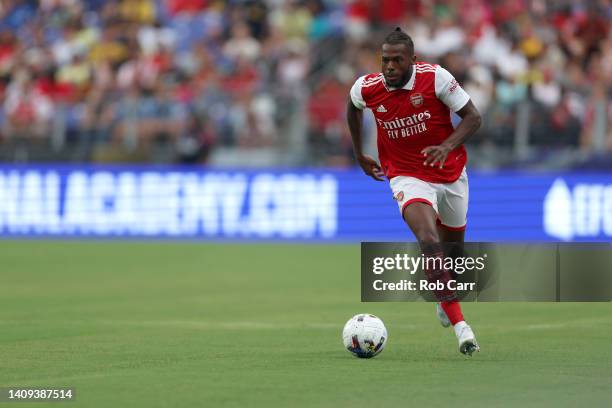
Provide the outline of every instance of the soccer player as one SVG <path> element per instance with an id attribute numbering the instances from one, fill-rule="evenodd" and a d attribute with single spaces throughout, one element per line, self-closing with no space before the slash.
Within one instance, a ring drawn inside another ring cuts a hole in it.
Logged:
<path id="1" fill-rule="evenodd" d="M 428 257 L 444 257 L 443 243 L 451 243 L 463 247 L 468 201 L 468 180 L 465 168 L 467 157 L 464 143 L 480 126 L 482 118 L 467 94 L 450 73 L 439 65 L 416 61 L 413 40 L 398 27 L 386 37 L 382 46 L 382 72 L 369 74 L 358 78 L 351 90 L 347 110 L 347 119 L 352 138 L 355 156 L 363 171 L 375 180 L 382 181 L 387 178 L 403 219 L 414 234 L 424 255 Z M 468 355 L 480 350 L 472 329 L 465 321 L 455 293 L 449 290 L 436 291 L 438 317 L 445 328 L 453 324 L 461 353 Z M 380 164 L 362 151 L 362 121 L 364 108 L 372 109 L 377 125 L 377 142 Z M 424 271 L 429 281 L 446 283 L 451 277 L 451 271 L 432 267 Z M 451 122 L 451 111 L 456 113 L 463 119 L 455 129 Z"/>

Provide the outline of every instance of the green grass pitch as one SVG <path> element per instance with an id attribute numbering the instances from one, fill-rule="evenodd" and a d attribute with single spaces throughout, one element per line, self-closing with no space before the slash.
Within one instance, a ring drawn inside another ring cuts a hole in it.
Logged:
<path id="1" fill-rule="evenodd" d="M 14 406 L 127 407 L 337 407 L 456 406 L 479 407 L 504 406 L 607 406 L 612 396 L 612 308 L 610 304 L 490 303 L 464 304 L 464 314 L 475 330 L 483 350 L 470 359 L 459 354 L 451 329 L 443 329 L 437 321 L 432 303 L 359 303 L 359 245 L 280 245 L 181 243 L 2 241 L 0 245 L 0 387 L 51 386 L 76 388 L 76 401 L 69 403 L 21 403 Z M 380 315 L 389 330 L 389 344 L 379 357 L 365 361 L 353 357 L 342 347 L 340 332 L 346 320 L 361 311 Z"/>

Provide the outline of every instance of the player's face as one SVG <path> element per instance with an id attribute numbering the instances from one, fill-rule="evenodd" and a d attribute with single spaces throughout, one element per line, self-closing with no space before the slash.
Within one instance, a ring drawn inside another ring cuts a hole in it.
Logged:
<path id="1" fill-rule="evenodd" d="M 397 44 L 393 45 L 389 44 L 383 44 L 382 49 L 382 70 L 386 84 L 395 88 L 399 88 L 404 86 L 409 81 L 412 74 L 412 65 L 415 61 L 415 57 L 409 48 L 402 44 Z"/>

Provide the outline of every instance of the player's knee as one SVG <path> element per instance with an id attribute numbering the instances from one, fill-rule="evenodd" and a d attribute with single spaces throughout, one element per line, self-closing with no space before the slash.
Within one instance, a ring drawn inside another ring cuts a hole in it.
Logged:
<path id="1" fill-rule="evenodd" d="M 425 230 L 415 232 L 416 237 L 421 246 L 429 246 L 441 243 L 437 232 L 432 230 L 424 229 Z"/>

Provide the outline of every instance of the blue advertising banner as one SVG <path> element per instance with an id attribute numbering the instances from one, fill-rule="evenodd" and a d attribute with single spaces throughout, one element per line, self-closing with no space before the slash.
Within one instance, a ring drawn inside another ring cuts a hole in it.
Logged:
<path id="1" fill-rule="evenodd" d="M 373 181 L 358 170 L 305 169 L 237 170 L 178 167 L 43 165 L 36 166 L 0 165 L 0 233 L 2 237 L 115 237 L 232 240 L 403 241 L 412 240 L 411 234 L 404 224 L 387 183 Z M 612 237 L 612 176 L 608 174 L 584 173 L 532 174 L 515 172 L 485 173 L 469 172 L 470 198 L 466 239 L 470 241 L 610 241 Z"/>

